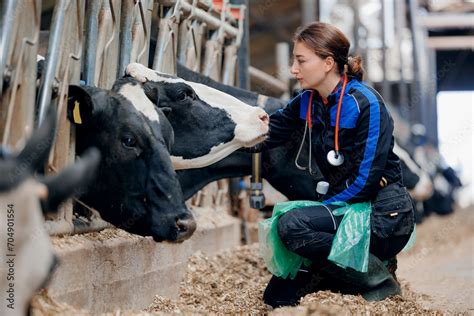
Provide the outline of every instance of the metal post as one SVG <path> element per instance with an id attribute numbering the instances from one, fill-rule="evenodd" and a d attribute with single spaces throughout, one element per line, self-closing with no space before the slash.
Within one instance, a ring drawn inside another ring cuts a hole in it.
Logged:
<path id="1" fill-rule="evenodd" d="M 83 42 L 83 30 L 85 6 L 85 1 L 81 0 L 72 1 L 66 0 L 61 0 L 56 3 L 54 11 L 50 37 L 46 59 L 47 66 L 42 78 L 42 84 L 40 94 L 40 113 L 44 114 L 49 106 L 56 106 L 58 110 L 58 123 L 55 144 L 51 152 L 46 171 L 47 173 L 62 169 L 74 160 L 74 138 L 71 134 L 71 126 L 66 117 L 68 85 L 77 84 L 80 78 Z M 47 225 L 49 234 L 61 234 L 73 232 L 72 214 L 72 202 L 66 202 L 57 213 L 47 215 L 47 219 L 53 219 Z"/>
<path id="2" fill-rule="evenodd" d="M 13 31 L 14 19 L 10 18 L 15 16 L 16 9 L 17 5 L 17 1 L 13 0 L 6 0 L 2 6 L 2 23 L 0 23 L 0 97 L 3 93 L 3 89 L 5 70 L 6 64 L 11 43 L 11 38 Z"/>
<path id="3" fill-rule="evenodd" d="M 60 45 L 62 36 L 63 28 L 65 21 L 66 10 L 70 3 L 66 0 L 58 1 L 56 11 L 57 13 L 53 15 L 52 24 L 54 27 L 51 32 L 48 48 L 48 53 L 46 57 L 46 61 L 52 61 L 47 63 L 44 75 L 44 79 L 40 93 L 38 107 L 38 127 L 43 120 L 43 119 L 51 100 L 53 87 L 55 85 L 54 80 L 54 75 L 58 66 L 56 61 L 59 60 L 61 45 Z"/>
<path id="4" fill-rule="evenodd" d="M 359 14 L 359 1 L 357 0 L 353 0 L 352 2 L 351 0 L 352 7 L 351 5 L 354 15 L 353 33 L 354 35 L 354 43 L 351 43 L 353 53 L 356 54 L 360 51 L 360 42 L 359 44 L 360 38 L 359 30 L 361 24 Z"/>
<path id="5" fill-rule="evenodd" d="M 249 0 L 231 0 L 232 4 L 246 5 L 245 15 L 243 18 L 243 31 L 242 38 L 239 50 L 237 55 L 238 59 L 237 74 L 238 79 L 237 86 L 244 89 L 249 90 L 250 88 L 250 77 L 248 69 L 250 56 L 249 51 Z"/>
<path id="6" fill-rule="evenodd" d="M 412 121 L 422 122 L 424 121 L 423 116 L 422 109 L 427 106 L 427 102 L 426 93 L 427 93 L 426 86 L 429 80 L 427 72 L 428 72 L 427 65 L 427 58 L 425 46 L 425 36 L 419 25 L 418 18 L 420 8 L 417 0 L 409 0 L 409 7 L 411 26 L 413 44 L 414 80 L 411 97 L 412 115 Z"/>
<path id="7" fill-rule="evenodd" d="M 399 91 L 400 95 L 399 100 L 399 106 L 402 116 L 406 119 L 410 117 L 409 115 L 410 110 L 408 96 L 407 84 L 405 80 L 406 76 L 405 71 L 405 62 L 402 49 L 402 38 L 406 25 L 405 16 L 405 12 L 406 8 L 405 1 L 395 1 L 395 31 L 397 40 L 396 45 L 398 48 L 400 53 L 399 64 L 400 62 L 399 73 L 400 77 L 399 82 Z"/>
<path id="8" fill-rule="evenodd" d="M 86 46 L 86 52 L 93 52 L 96 46 L 98 37 L 98 15 L 103 1 L 93 1 L 86 8 L 86 21 L 85 25 L 86 29 L 85 31 L 87 35 L 85 44 Z M 96 59 L 96 54 L 86 53 L 84 57 L 84 69 L 83 69 L 86 85 L 96 85 L 95 79 Z"/>
<path id="9" fill-rule="evenodd" d="M 382 94 L 385 100 L 391 101 L 391 88 L 390 83 L 387 78 L 387 32 L 388 32 L 386 23 L 387 21 L 387 4 L 385 0 L 381 0 L 381 14 L 382 36 L 381 42 L 382 42 L 381 50 L 382 52 L 382 70 L 383 74 L 382 85 Z"/>
<path id="10" fill-rule="evenodd" d="M 423 115 L 424 123 L 426 127 L 428 137 L 433 143 L 437 148 L 438 144 L 438 138 L 437 115 L 437 78 L 436 55 L 436 51 L 433 49 L 427 49 L 427 58 L 428 66 L 432 71 L 433 75 L 430 78 L 427 84 L 427 106 L 424 107 L 423 111 Z"/>
<path id="11" fill-rule="evenodd" d="M 3 70 L 0 74 L 0 78 L 1 84 L 9 83 L 1 87 L 2 91 L 0 95 L 0 142 L 7 144 L 15 148 L 22 145 L 25 137 L 32 131 L 34 119 L 34 109 L 36 74 L 37 50 L 40 25 L 40 20 L 41 0 L 28 1 L 28 6 L 21 2 L 19 6 L 16 6 L 14 12 L 7 12 L 8 8 L 4 7 L 4 14 L 12 14 L 9 16 L 4 16 L 4 23 L 3 31 L 7 31 L 11 25 L 12 34 L 1 34 L 6 37 L 2 39 L 2 60 L 1 62 Z M 20 21 L 19 16 L 22 16 L 24 20 Z"/>
<path id="12" fill-rule="evenodd" d="M 300 3 L 301 7 L 302 19 L 302 24 L 304 25 L 308 24 L 317 20 L 317 5 L 316 1 L 312 0 L 301 0 Z"/>
<path id="13" fill-rule="evenodd" d="M 132 62 L 138 62 L 148 66 L 149 42 L 150 42 L 151 16 L 150 11 L 152 11 L 153 1 L 151 0 L 145 3 L 141 1 L 134 4 L 133 1 L 123 1 L 122 4 L 120 24 L 120 53 L 117 71 L 119 75 L 123 74 L 127 65 Z M 141 37 L 143 40 L 139 41 Z"/>
<path id="14" fill-rule="evenodd" d="M 252 156 L 252 170 L 251 185 L 250 206 L 255 209 L 260 209 L 264 208 L 265 204 L 265 197 L 262 191 L 263 189 L 263 185 L 261 175 L 261 153 L 254 153 Z"/>
<path id="15" fill-rule="evenodd" d="M 290 82 L 290 77 L 289 75 L 290 71 L 289 67 L 290 53 L 290 48 L 288 43 L 284 42 L 282 43 L 277 43 L 276 50 L 277 74 L 277 78 L 285 84 L 287 85 L 287 90 L 289 90 Z M 286 94 L 281 98 L 287 99 L 290 97 L 288 93 L 284 93 Z"/>

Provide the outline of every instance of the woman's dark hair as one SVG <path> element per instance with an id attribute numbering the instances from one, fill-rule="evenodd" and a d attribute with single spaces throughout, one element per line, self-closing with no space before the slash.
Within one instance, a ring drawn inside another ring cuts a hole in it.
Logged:
<path id="1" fill-rule="evenodd" d="M 315 54 L 322 58 L 332 57 L 335 61 L 337 65 L 339 73 L 342 75 L 344 72 L 348 75 L 356 77 L 358 80 L 362 80 L 364 75 L 364 70 L 362 66 L 362 60 L 360 56 L 350 57 L 348 55 L 350 44 L 347 38 L 339 29 L 332 25 L 320 22 L 314 22 L 305 26 L 298 28 L 293 38 L 293 42 L 301 42 L 314 51 Z"/>

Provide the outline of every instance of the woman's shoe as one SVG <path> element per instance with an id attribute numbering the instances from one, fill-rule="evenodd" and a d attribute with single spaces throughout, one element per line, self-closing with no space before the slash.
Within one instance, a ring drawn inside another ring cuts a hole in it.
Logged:
<path id="1" fill-rule="evenodd" d="M 342 268 L 333 263 L 331 263 L 321 269 L 322 275 L 327 274 L 329 277 L 338 282 L 338 287 L 341 288 L 341 293 L 352 294 L 361 294 L 367 301 L 379 301 L 391 296 L 401 294 L 401 290 L 399 285 L 382 261 L 375 256 L 371 254 L 369 255 L 368 272 L 366 273 L 359 272 L 350 268 Z"/>

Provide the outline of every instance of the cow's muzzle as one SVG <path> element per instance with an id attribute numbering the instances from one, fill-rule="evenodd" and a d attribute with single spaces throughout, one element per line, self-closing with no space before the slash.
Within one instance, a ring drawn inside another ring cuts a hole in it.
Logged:
<path id="1" fill-rule="evenodd" d="M 197 226 L 195 221 L 193 217 L 188 217 L 184 219 L 179 219 L 179 217 L 176 221 L 177 233 L 177 237 L 176 242 L 182 242 L 187 239 L 190 238 L 196 229 Z"/>

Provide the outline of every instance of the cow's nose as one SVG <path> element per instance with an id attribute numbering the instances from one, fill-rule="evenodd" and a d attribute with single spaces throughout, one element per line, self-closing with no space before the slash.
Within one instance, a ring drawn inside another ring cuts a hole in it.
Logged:
<path id="1" fill-rule="evenodd" d="M 176 224 L 178 231 L 177 236 L 177 240 L 175 241 L 179 242 L 183 241 L 187 239 L 193 234 L 196 229 L 197 226 L 195 220 L 192 218 L 188 218 L 184 219 L 178 219 L 176 220 Z"/>
<path id="2" fill-rule="evenodd" d="M 269 116 L 266 112 L 262 111 L 262 112 L 264 112 L 259 114 L 259 118 L 265 125 L 269 125 Z"/>

